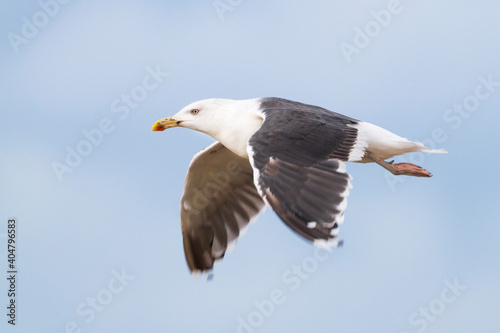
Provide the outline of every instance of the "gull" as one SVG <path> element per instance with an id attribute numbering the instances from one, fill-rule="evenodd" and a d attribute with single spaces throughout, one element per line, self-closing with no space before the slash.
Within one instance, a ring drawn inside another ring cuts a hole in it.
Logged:
<path id="1" fill-rule="evenodd" d="M 215 261 L 222 259 L 227 251 L 233 248 L 237 240 L 266 205 L 272 208 L 281 220 L 296 233 L 318 246 L 329 248 L 338 246 L 339 225 L 343 223 L 352 178 L 346 171 L 345 162 L 376 163 L 395 175 L 404 175 L 420 177 L 432 177 L 428 171 L 411 163 L 397 163 L 385 161 L 394 156 L 412 152 L 445 153 L 443 149 L 435 150 L 429 149 L 419 142 L 412 142 L 378 126 L 342 115 L 320 107 L 274 97 L 242 100 L 208 99 L 195 102 L 185 107 L 172 117 L 161 119 L 154 123 L 152 131 L 161 131 L 174 127 L 184 127 L 205 133 L 217 140 L 213 144 L 196 154 L 189 165 L 181 202 L 181 223 L 185 256 L 189 269 L 194 273 L 211 273 Z"/>

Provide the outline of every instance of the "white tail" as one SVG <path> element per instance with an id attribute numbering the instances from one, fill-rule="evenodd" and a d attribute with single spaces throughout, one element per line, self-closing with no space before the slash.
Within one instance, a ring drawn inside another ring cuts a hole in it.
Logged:
<path id="1" fill-rule="evenodd" d="M 380 127 L 366 122 L 360 122 L 357 124 L 351 126 L 358 130 L 358 135 L 355 147 L 350 155 L 349 161 L 366 163 L 372 160 L 363 157 L 367 151 L 384 160 L 392 157 L 410 152 L 441 153 L 447 153 L 447 151 L 443 149 L 430 149 L 424 146 L 422 143 L 410 141 Z"/>

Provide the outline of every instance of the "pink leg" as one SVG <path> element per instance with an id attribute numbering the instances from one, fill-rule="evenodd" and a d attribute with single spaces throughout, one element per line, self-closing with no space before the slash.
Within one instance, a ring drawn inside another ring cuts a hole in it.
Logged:
<path id="1" fill-rule="evenodd" d="M 430 177 L 432 176 L 430 172 L 414 164 L 408 163 L 402 163 L 394 164 L 395 161 L 387 162 L 375 156 L 367 151 L 366 156 L 389 171 L 395 175 L 406 175 L 420 177 Z"/>

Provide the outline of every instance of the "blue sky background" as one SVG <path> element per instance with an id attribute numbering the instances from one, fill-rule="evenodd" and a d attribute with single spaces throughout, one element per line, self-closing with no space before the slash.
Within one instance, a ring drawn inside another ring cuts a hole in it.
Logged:
<path id="1" fill-rule="evenodd" d="M 497 137 L 500 105 L 500 86 L 492 87 L 489 96 L 463 115 L 448 110 L 467 101 L 471 103 L 481 77 L 500 83 L 499 3 L 491 1 L 402 1 L 388 24 L 373 33 L 369 44 L 347 60 L 341 49 L 342 43 L 354 44 L 355 29 L 377 28 L 373 14 L 390 6 L 390 1 L 231 1 L 231 10 L 219 15 L 210 0 L 173 2 L 152 1 L 72 1 L 52 7 L 53 17 L 44 14 L 38 1 L 0 3 L 0 134 L 0 266 L 5 273 L 7 256 L 5 235 L 8 217 L 18 218 L 18 317 L 15 329 L 6 323 L 7 280 L 0 280 L 1 332 L 323 332 L 491 332 L 500 330 L 499 189 L 498 171 L 500 143 Z M 214 279 L 207 283 L 190 276 L 184 259 L 178 207 L 187 167 L 193 155 L 214 140 L 206 135 L 180 128 L 154 134 L 149 130 L 156 119 L 172 115 L 192 101 L 214 97 L 239 99 L 274 95 L 317 105 L 381 126 L 410 139 L 430 142 L 451 152 L 447 155 L 417 156 L 412 159 L 434 173 L 433 179 L 397 178 L 376 165 L 347 164 L 354 183 L 340 237 L 345 243 L 319 262 L 312 245 L 293 234 L 269 208 L 239 241 L 234 251 L 215 267 Z M 53 162 L 65 163 L 67 145 L 74 149 L 86 139 L 82 132 L 97 128 L 102 120 L 107 118 L 113 127 L 71 173 L 64 173 L 60 182 L 52 168 Z M 112 102 L 141 85 L 150 67 L 169 75 L 127 114 L 113 111 Z M 42 27 L 15 50 L 8 36 L 22 35 L 23 17 L 33 23 L 33 16 Z M 282 294 L 272 313 L 261 313 L 256 304 L 267 304 L 276 292 Z M 96 297 L 106 304 L 90 318 L 88 300 Z M 113 277 L 123 269 L 130 278 L 121 285 Z M 305 265 L 307 276 L 293 273 L 293 267 Z M 449 283 L 467 287 L 452 294 Z M 432 320 L 419 314 L 428 307 Z"/>

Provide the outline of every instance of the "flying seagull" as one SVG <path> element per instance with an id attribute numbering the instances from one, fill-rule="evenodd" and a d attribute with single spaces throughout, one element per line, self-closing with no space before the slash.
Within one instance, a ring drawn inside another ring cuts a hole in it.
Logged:
<path id="1" fill-rule="evenodd" d="M 222 258 L 235 244 L 248 225 L 262 210 L 267 203 L 286 225 L 306 239 L 321 247 L 333 247 L 338 245 L 338 227 L 343 221 L 352 177 L 346 172 L 345 161 L 362 163 L 375 162 L 395 175 L 431 177 L 428 171 L 414 164 L 386 162 L 388 158 L 410 152 L 443 153 L 445 150 L 431 150 L 421 143 L 410 141 L 375 125 L 345 116 L 320 107 L 278 98 L 258 98 L 245 100 L 209 99 L 195 102 L 185 107 L 174 116 L 158 120 L 152 127 L 153 132 L 175 127 L 185 127 L 206 133 L 217 141 L 194 156 L 190 164 L 181 201 L 181 220 L 185 257 L 191 271 L 196 273 L 211 272 L 215 261 Z"/>

